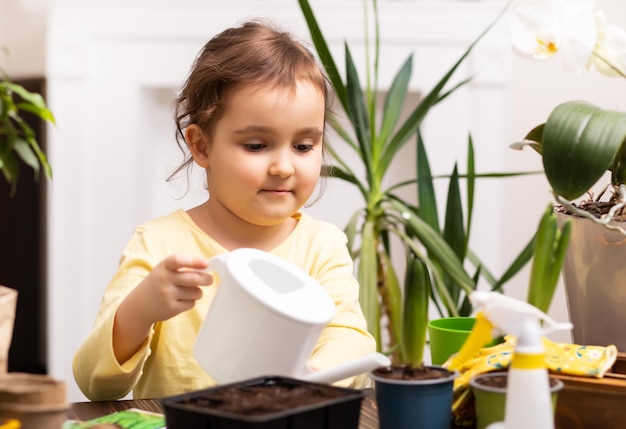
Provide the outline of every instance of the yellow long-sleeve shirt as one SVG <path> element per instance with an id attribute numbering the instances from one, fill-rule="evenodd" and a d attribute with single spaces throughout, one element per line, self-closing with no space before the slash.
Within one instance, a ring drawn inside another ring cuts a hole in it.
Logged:
<path id="1" fill-rule="evenodd" d="M 122 398 L 132 390 L 134 398 L 160 398 L 209 387 L 217 383 L 199 365 L 193 354 L 193 348 L 198 333 L 215 294 L 216 288 L 209 286 L 203 289 L 204 295 L 193 308 L 167 320 L 155 324 L 149 337 L 140 350 L 121 366 L 117 361 L 112 348 L 112 336 L 115 313 L 122 300 L 164 258 L 174 253 L 184 253 L 209 258 L 227 251 L 200 229 L 182 209 L 137 227 L 121 258 L 119 268 L 107 288 L 93 329 L 74 357 L 73 368 L 75 378 L 83 393 L 91 400 L 110 400 Z M 289 261 L 316 279 L 334 300 L 336 307 L 335 317 L 324 329 L 309 361 L 312 368 L 325 369 L 373 352 L 377 349 L 373 337 L 367 332 L 366 324 L 358 302 L 358 284 L 353 274 L 353 264 L 346 246 L 346 238 L 341 230 L 329 223 L 316 220 L 305 214 L 298 213 L 293 216 L 298 220 L 297 228 L 271 252 Z M 360 388 L 368 383 L 367 373 L 335 383 L 339 385 Z"/>

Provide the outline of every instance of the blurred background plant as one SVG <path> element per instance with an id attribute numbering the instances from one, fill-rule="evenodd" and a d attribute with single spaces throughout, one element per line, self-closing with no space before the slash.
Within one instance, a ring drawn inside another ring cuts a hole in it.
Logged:
<path id="1" fill-rule="evenodd" d="M 42 169 L 46 178 L 52 178 L 52 170 L 45 154 L 38 143 L 36 134 L 25 119 L 25 115 L 34 115 L 43 120 L 51 123 L 55 122 L 53 114 L 47 107 L 41 94 L 28 91 L 21 85 L 12 82 L 7 74 L 0 68 L 0 166 L 4 179 L 10 186 L 11 197 L 15 194 L 21 166 L 25 165 L 33 169 L 36 179 Z"/>

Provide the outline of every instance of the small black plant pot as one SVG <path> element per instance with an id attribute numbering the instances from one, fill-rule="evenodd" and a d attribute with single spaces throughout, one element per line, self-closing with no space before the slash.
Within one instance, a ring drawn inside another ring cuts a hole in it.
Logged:
<path id="1" fill-rule="evenodd" d="M 362 391 L 309 382 L 278 376 L 266 376 L 188 393 L 168 398 L 162 400 L 168 429 L 210 428 L 229 429 L 358 429 L 361 402 L 364 396 Z"/>

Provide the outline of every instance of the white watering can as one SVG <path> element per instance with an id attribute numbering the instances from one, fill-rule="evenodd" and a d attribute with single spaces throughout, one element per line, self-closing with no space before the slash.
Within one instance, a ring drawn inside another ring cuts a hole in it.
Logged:
<path id="1" fill-rule="evenodd" d="M 209 270 L 217 271 L 218 289 L 198 336 L 194 349 L 194 355 L 204 370 L 220 384 L 231 383 L 267 375 L 297 378 L 312 382 L 330 383 L 384 366 L 390 365 L 390 360 L 384 354 L 374 353 L 332 368 L 314 372 L 308 367 L 307 362 L 324 326 L 332 320 L 336 308 L 329 295 L 313 278 L 285 260 L 270 253 L 255 249 L 243 248 L 211 258 Z"/>

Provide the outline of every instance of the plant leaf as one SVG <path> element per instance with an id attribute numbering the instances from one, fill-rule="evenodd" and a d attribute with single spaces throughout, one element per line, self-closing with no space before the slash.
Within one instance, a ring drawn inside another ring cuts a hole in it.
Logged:
<path id="1" fill-rule="evenodd" d="M 314 45 L 319 58 L 328 76 L 337 98 L 346 112 L 348 111 L 347 93 L 346 88 L 342 80 L 337 67 L 311 7 L 308 0 L 298 0 L 302 12 L 306 22 Z"/>
<path id="2" fill-rule="evenodd" d="M 367 324 L 368 330 L 375 338 L 379 349 L 381 344 L 380 327 L 380 317 L 378 299 L 378 279 L 377 242 L 374 230 L 374 224 L 369 220 L 364 223 L 362 234 L 362 242 L 359 254 L 359 260 L 357 276 L 360 285 L 359 302 L 364 314 Z"/>
<path id="3" fill-rule="evenodd" d="M 548 312 L 556 287 L 566 252 L 572 224 L 568 221 L 564 224 L 562 229 L 559 229 L 553 206 L 549 204 L 540 221 L 536 234 L 533 262 L 532 262 L 529 286 L 527 302 L 535 306 L 544 313 Z"/>
<path id="4" fill-rule="evenodd" d="M 405 292 L 403 322 L 403 339 L 402 343 L 403 357 L 403 362 L 413 366 L 421 366 L 423 362 L 423 356 L 426 339 L 426 335 L 428 319 L 428 315 L 429 293 L 431 289 L 430 276 L 426 265 L 423 261 L 419 260 L 413 252 L 409 251 L 407 254 L 407 259 L 405 279 Z"/>
<path id="5" fill-rule="evenodd" d="M 363 93 L 357 71 L 350 52 L 349 47 L 345 44 L 346 56 L 347 84 L 348 102 L 348 115 L 354 126 L 363 162 L 366 168 L 367 175 L 371 178 L 373 173 L 372 152 L 371 142 L 369 128 L 369 118 L 363 96 Z"/>
<path id="6" fill-rule="evenodd" d="M 465 244 L 463 253 L 465 256 L 469 243 L 469 239 L 471 232 L 474 205 L 475 185 L 476 174 L 475 171 L 475 155 L 472 136 L 468 135 L 468 140 L 467 177 L 466 176 L 467 194 L 467 219 L 465 240 Z"/>
<path id="7" fill-rule="evenodd" d="M 422 121 L 434 105 L 440 100 L 443 89 L 459 66 L 460 66 L 476 45 L 491 29 L 510 6 L 510 1 L 492 22 L 485 28 L 447 72 L 416 107 L 405 121 L 389 143 L 385 152 L 381 160 L 381 170 L 386 171 L 399 147 L 403 146 L 414 132 L 420 127 Z M 449 91 L 446 96 L 450 94 Z"/>
<path id="8" fill-rule="evenodd" d="M 454 252 L 440 235 L 420 218 L 416 216 L 403 204 L 399 201 L 393 200 L 391 203 L 401 215 L 405 222 L 407 227 L 411 228 L 411 232 L 415 235 L 427 250 L 429 255 L 434 258 L 458 285 L 468 293 L 473 291 L 475 285 L 464 269 L 462 264 Z"/>
<path id="9" fill-rule="evenodd" d="M 397 123 L 401 113 L 408 88 L 408 84 L 412 73 L 412 64 L 413 56 L 411 55 L 402 66 L 394 78 L 385 100 L 382 123 L 379 138 L 382 143 L 387 142 Z"/>
<path id="10" fill-rule="evenodd" d="M 399 282 L 392 262 L 389 257 L 389 253 L 385 251 L 380 251 L 379 256 L 384 266 L 384 281 L 385 287 L 383 293 L 383 304 L 386 308 L 389 329 L 390 335 L 394 336 L 390 340 L 391 344 L 401 343 L 403 336 L 403 297 Z"/>
<path id="11" fill-rule="evenodd" d="M 429 162 L 425 146 L 423 140 L 421 132 L 417 131 L 417 158 L 416 162 L 417 178 L 417 197 L 419 209 L 419 217 L 438 233 L 440 232 L 438 212 L 436 196 L 434 189 L 433 180 Z"/>
<path id="12" fill-rule="evenodd" d="M 464 228 L 463 209 L 461 198 L 457 165 L 455 163 L 451 177 L 449 182 L 445 220 L 443 236 L 446 241 L 460 260 L 464 260 L 465 254 L 465 245 L 466 241 Z"/>
<path id="13" fill-rule="evenodd" d="M 543 129 L 543 163 L 546 176 L 555 193 L 569 200 L 577 198 L 587 192 L 600 178 L 608 170 L 618 171 L 623 169 L 626 163 L 624 156 L 626 151 L 622 147 L 626 139 L 626 113 L 601 109 L 589 103 L 581 101 L 573 101 L 559 104 L 551 113 Z"/>
<path id="14" fill-rule="evenodd" d="M 39 170 L 39 164 L 38 159 L 36 155 L 31 148 L 28 142 L 21 138 L 17 138 L 14 142 L 13 148 L 23 162 L 32 168 L 35 172 L 37 174 Z"/>

